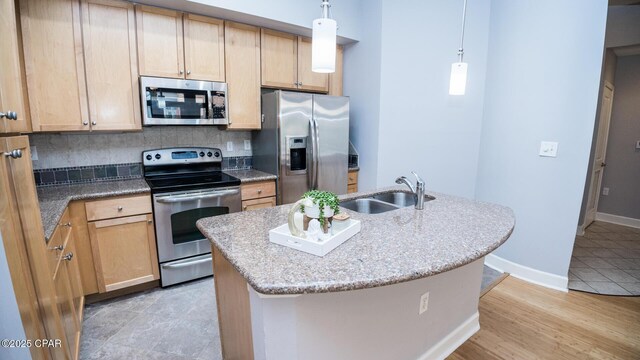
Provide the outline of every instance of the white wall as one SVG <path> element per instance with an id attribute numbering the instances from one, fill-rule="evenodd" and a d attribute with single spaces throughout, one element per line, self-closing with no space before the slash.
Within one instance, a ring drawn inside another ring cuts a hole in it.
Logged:
<path id="1" fill-rule="evenodd" d="M 410 171 L 415 171 L 426 180 L 428 189 L 467 197 L 474 196 L 482 116 L 488 37 L 490 0 L 469 1 L 467 9 L 465 40 L 465 60 L 469 65 L 467 88 L 465 96 L 449 96 L 448 91 L 451 64 L 456 61 L 459 44 L 463 1 L 419 0 L 407 0 L 400 2 L 383 1 L 382 42 L 381 97 L 377 186 L 392 185 L 397 176 L 404 175 L 412 178 Z"/>
<path id="2" fill-rule="evenodd" d="M 640 44 L 640 5 L 634 5 L 632 6 L 611 6 L 608 8 L 607 23 L 607 28 L 605 42 L 605 48 L 635 45 Z"/>
<path id="3" fill-rule="evenodd" d="M 381 47 L 382 25 L 382 0 L 372 0 L 372 1 L 362 2 L 360 10 L 361 24 L 368 29 L 362 36 L 360 42 L 345 47 L 343 89 L 345 95 L 350 96 L 350 138 L 359 153 L 359 191 L 377 188 L 376 182 L 378 169 L 378 141 L 380 114 Z"/>
<path id="4" fill-rule="evenodd" d="M 320 0 L 274 0 L 268 1 L 246 0 L 141 0 L 136 2 L 176 9 L 227 19 L 302 35 L 310 36 L 312 21 L 321 16 Z M 339 24 L 338 34 L 340 43 L 346 43 L 360 40 L 362 28 L 360 23 L 361 17 L 359 10 L 363 1 L 359 0 L 341 0 L 332 2 L 331 15 Z"/>
<path id="5" fill-rule="evenodd" d="M 516 263 L 559 276 L 566 276 L 571 255 L 582 197 L 593 130 L 599 85 L 607 8 L 606 0 L 584 2 L 580 0 L 552 1 L 529 0 L 525 1 L 493 0 L 491 6 L 491 22 L 485 99 L 476 193 L 476 198 L 509 206 L 514 210 L 517 221 L 513 236 L 493 254 Z M 559 141 L 558 158 L 544 158 L 537 156 L 541 140 Z"/>

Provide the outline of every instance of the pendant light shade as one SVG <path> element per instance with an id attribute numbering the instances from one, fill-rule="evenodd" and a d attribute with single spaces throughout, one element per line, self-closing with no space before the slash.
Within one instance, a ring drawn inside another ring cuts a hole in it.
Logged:
<path id="1" fill-rule="evenodd" d="M 449 90 L 449 95 L 464 95 L 466 90 L 467 70 L 467 63 L 463 62 L 464 50 L 463 46 L 464 42 L 464 35 L 466 15 L 466 10 L 467 0 L 464 0 L 463 5 L 462 24 L 460 46 L 458 50 L 458 62 L 454 62 L 451 67 L 450 83 Z"/>
<path id="2" fill-rule="evenodd" d="M 466 90 L 467 68 L 468 64 L 463 62 L 457 62 L 452 64 L 451 69 L 450 83 L 449 92 L 450 95 L 464 95 Z"/>
<path id="3" fill-rule="evenodd" d="M 322 9 L 322 18 L 313 20 L 312 47 L 312 71 L 319 73 L 331 73 L 335 72 L 336 44 L 337 22 L 329 17 L 329 10 L 330 6 L 328 0 L 324 0 L 321 5 Z"/>

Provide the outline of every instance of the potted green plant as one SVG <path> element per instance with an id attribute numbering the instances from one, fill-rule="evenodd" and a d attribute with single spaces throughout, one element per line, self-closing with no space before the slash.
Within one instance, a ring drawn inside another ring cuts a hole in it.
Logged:
<path id="1" fill-rule="evenodd" d="M 339 201 L 337 196 L 332 192 L 317 190 L 312 190 L 305 193 L 302 197 L 302 205 L 300 209 L 304 216 L 303 226 L 305 231 L 308 230 L 308 224 L 311 219 L 318 219 L 322 227 L 324 233 L 328 233 L 329 225 L 333 216 L 339 213 Z"/>

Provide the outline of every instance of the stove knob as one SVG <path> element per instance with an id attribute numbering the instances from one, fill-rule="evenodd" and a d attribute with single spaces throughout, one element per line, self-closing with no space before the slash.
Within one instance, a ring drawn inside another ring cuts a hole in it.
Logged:
<path id="1" fill-rule="evenodd" d="M 207 156 L 210 157 L 212 157 L 213 153 L 212 155 L 212 152 L 208 151 L 210 152 L 207 152 Z"/>
<path id="2" fill-rule="evenodd" d="M 204 157 L 205 155 L 205 153 L 204 152 L 200 152 L 199 155 L 200 157 Z"/>
<path id="3" fill-rule="evenodd" d="M 220 154 L 217 150 L 214 154 L 215 157 L 220 157 Z"/>
<path id="4" fill-rule="evenodd" d="M 159 154 L 155 154 L 155 158 L 159 160 L 161 157 L 161 155 Z"/>
<path id="5" fill-rule="evenodd" d="M 149 153 L 147 156 L 146 154 L 146 159 L 150 161 L 151 159 L 152 161 L 152 157 Z"/>

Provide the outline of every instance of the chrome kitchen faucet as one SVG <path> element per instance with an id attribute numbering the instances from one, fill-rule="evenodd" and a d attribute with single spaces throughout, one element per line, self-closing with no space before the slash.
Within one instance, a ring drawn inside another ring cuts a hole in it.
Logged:
<path id="1" fill-rule="evenodd" d="M 414 195 L 415 201 L 415 209 L 419 210 L 423 210 L 424 206 L 425 198 L 425 183 L 423 179 L 416 173 L 412 171 L 412 173 L 416 178 L 416 184 L 415 188 L 405 176 L 398 177 L 395 181 L 398 184 L 403 184 L 403 183 L 409 187 L 411 191 Z"/>

